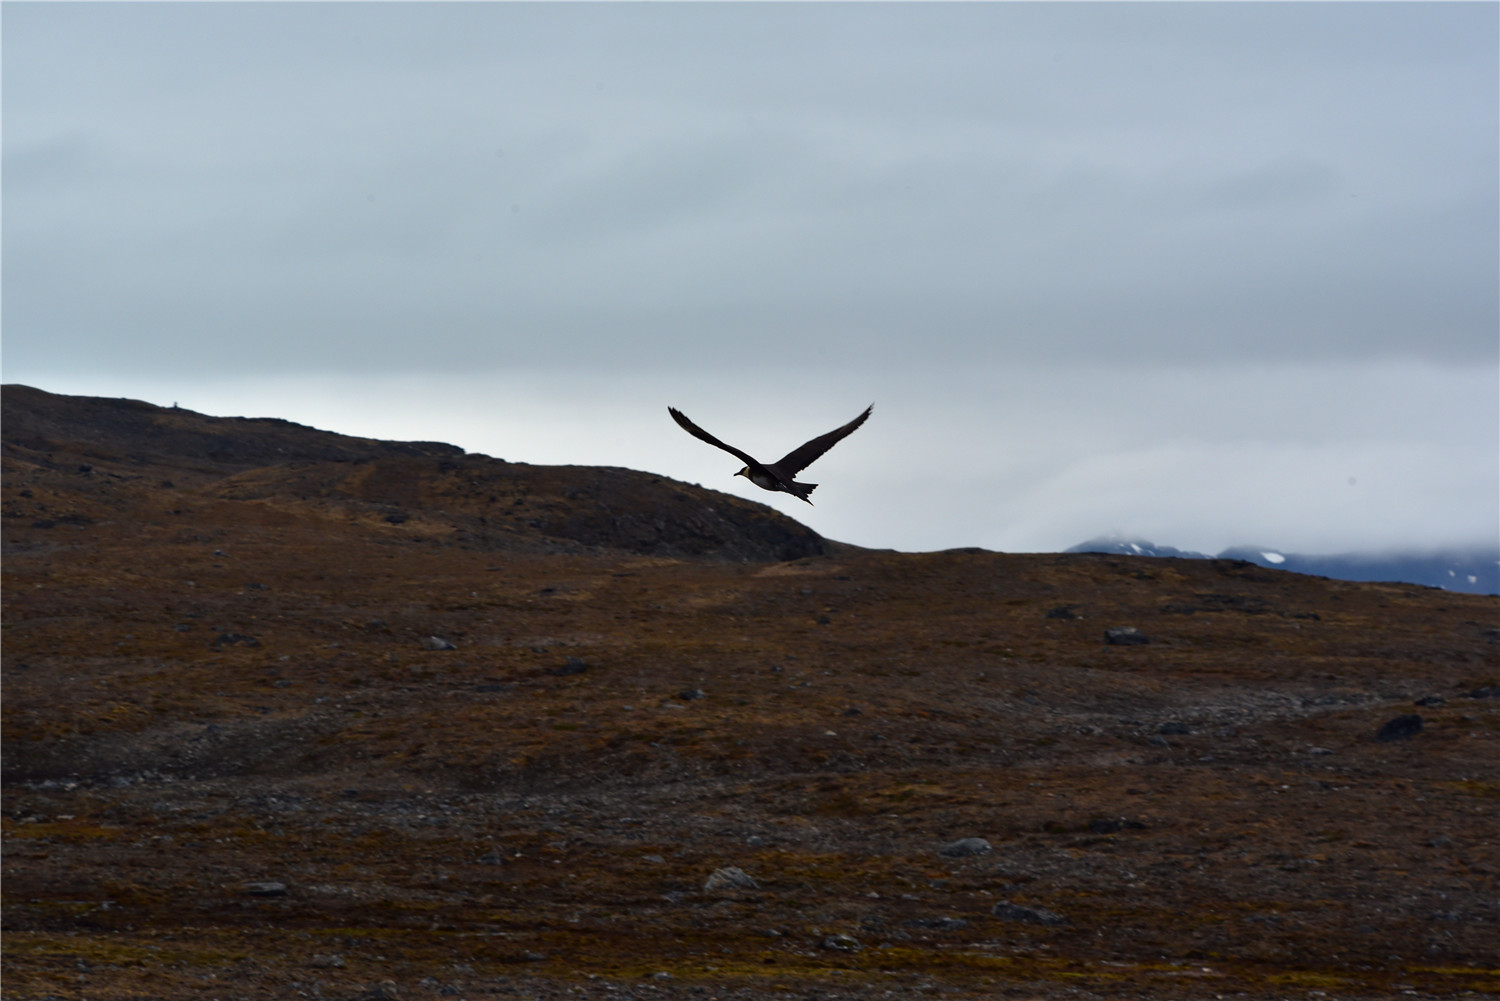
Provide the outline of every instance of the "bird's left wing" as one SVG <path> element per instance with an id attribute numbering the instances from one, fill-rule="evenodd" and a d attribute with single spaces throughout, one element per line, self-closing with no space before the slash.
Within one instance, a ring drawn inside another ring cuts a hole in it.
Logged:
<path id="1" fill-rule="evenodd" d="M 680 411 L 673 407 L 669 407 L 669 413 L 678 424 L 689 433 L 701 440 L 736 456 L 750 466 L 760 466 L 759 462 L 746 453 L 721 441 L 696 425 Z"/>
<path id="2" fill-rule="evenodd" d="M 873 409 L 872 404 L 856 418 L 842 427 L 813 439 L 798 447 L 778 462 L 776 466 L 792 477 L 822 455 L 837 443 L 862 425 L 870 415 Z"/>

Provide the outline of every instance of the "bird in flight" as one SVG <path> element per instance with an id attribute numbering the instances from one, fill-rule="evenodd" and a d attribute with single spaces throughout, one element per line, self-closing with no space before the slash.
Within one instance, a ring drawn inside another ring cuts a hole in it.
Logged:
<path id="1" fill-rule="evenodd" d="M 744 476 L 762 489 L 790 493 L 810 504 L 809 496 L 818 484 L 795 482 L 795 476 L 830 449 L 835 444 L 861 426 L 874 410 L 872 403 L 855 419 L 835 430 L 810 440 L 792 451 L 775 463 L 763 464 L 745 452 L 720 440 L 694 424 L 685 414 L 673 407 L 668 408 L 671 416 L 684 430 L 703 441 L 736 456 L 747 464 L 734 475 Z"/>

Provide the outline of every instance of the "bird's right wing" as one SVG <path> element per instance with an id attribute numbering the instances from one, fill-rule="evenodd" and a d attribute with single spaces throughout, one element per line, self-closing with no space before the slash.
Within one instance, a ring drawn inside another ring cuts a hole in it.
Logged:
<path id="1" fill-rule="evenodd" d="M 696 425 L 680 411 L 673 407 L 668 406 L 669 412 L 678 425 L 689 433 L 703 441 L 738 457 L 749 466 L 760 466 L 759 462 L 746 453 L 721 441 Z"/>

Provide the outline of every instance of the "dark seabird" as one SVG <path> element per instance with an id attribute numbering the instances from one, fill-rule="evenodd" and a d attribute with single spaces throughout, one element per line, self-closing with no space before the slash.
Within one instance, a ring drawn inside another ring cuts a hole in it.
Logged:
<path id="1" fill-rule="evenodd" d="M 673 407 L 668 408 L 672 417 L 682 428 L 701 440 L 736 456 L 747 464 L 734 475 L 744 476 L 764 490 L 787 492 L 811 504 L 809 496 L 818 484 L 795 482 L 795 475 L 820 457 L 834 445 L 859 427 L 871 415 L 873 404 L 856 418 L 840 428 L 815 438 L 798 447 L 777 462 L 770 464 L 762 464 L 745 452 L 721 441 L 696 425 L 680 411 Z"/>

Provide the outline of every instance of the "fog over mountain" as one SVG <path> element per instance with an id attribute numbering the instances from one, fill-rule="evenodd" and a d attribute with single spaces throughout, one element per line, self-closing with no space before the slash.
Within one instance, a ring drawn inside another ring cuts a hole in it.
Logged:
<path id="1" fill-rule="evenodd" d="M 1068 548 L 1067 553 L 1111 553 L 1131 556 L 1242 560 L 1272 568 L 1354 581 L 1398 581 L 1475 594 L 1500 594 L 1500 548 L 1475 547 L 1442 551 L 1409 549 L 1378 552 L 1313 555 L 1284 552 L 1274 548 L 1255 546 L 1235 546 L 1211 556 L 1202 552 L 1185 551 L 1143 540 L 1102 537 Z"/>

